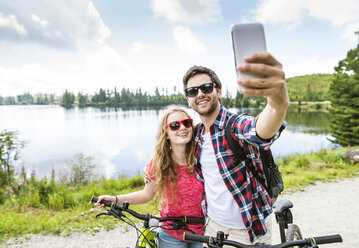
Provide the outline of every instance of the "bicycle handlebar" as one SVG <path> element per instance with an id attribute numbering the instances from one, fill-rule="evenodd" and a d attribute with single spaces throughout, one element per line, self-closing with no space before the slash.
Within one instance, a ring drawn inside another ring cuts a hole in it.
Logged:
<path id="1" fill-rule="evenodd" d="M 324 236 L 318 237 L 314 237 L 312 238 L 316 244 L 320 245 L 321 244 L 336 243 L 343 242 L 343 240 L 341 236 L 342 235 L 336 234 L 334 235 Z"/>
<path id="2" fill-rule="evenodd" d="M 146 221 L 146 220 L 155 219 L 159 221 L 159 222 L 170 221 L 180 222 L 196 224 L 204 224 L 204 218 L 198 217 L 186 217 L 188 216 L 180 217 L 159 217 L 153 216 L 149 214 L 140 214 L 135 211 L 128 208 L 129 203 L 124 203 L 124 206 L 121 206 L 111 201 L 102 200 L 100 204 L 104 204 L 107 207 L 113 208 L 118 210 L 127 212 L 136 218 Z M 96 203 L 97 202 L 99 198 L 95 196 L 92 196 L 91 201 L 92 202 Z"/>
<path id="3" fill-rule="evenodd" d="M 149 216 L 148 215 L 140 214 L 132 210 L 127 208 L 128 207 L 123 207 L 111 201 L 102 200 L 101 203 L 108 207 L 110 207 L 121 211 L 125 211 L 129 213 L 136 218 L 140 219 L 141 220 L 148 220 L 149 218 Z M 95 203 L 98 201 L 98 197 L 94 196 L 92 196 L 91 201 Z"/>
<path id="4" fill-rule="evenodd" d="M 211 238 L 210 236 L 205 236 L 193 234 L 188 233 L 184 233 L 183 241 L 184 240 L 196 242 L 199 242 L 207 244 L 211 244 L 212 243 Z"/>
<path id="5" fill-rule="evenodd" d="M 224 240 L 213 237 L 207 236 L 195 235 L 197 234 L 184 233 L 183 241 L 184 240 L 204 243 L 208 245 L 212 245 L 212 247 L 223 247 L 220 245 L 229 245 L 233 247 L 242 248 L 286 248 L 296 246 L 301 246 L 310 245 L 313 243 L 318 245 L 323 244 L 335 243 L 339 242 L 343 242 L 342 238 L 339 234 L 333 235 L 324 236 L 307 238 L 307 239 L 291 241 L 284 243 L 276 245 L 257 245 L 259 244 L 253 245 L 248 245 L 233 241 L 229 240 Z"/>

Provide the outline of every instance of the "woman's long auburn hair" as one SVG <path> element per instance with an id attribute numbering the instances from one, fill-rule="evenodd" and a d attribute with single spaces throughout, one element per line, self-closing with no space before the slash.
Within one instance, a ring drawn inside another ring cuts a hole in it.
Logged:
<path id="1" fill-rule="evenodd" d="M 175 166 L 172 156 L 171 147 L 170 141 L 167 133 L 168 129 L 170 131 L 166 126 L 168 121 L 168 116 L 176 112 L 182 112 L 189 118 L 191 118 L 184 108 L 180 106 L 176 105 L 169 105 L 165 110 L 165 112 L 160 120 L 157 134 L 156 139 L 156 143 L 154 157 L 153 161 L 154 165 L 156 182 L 156 192 L 158 196 L 158 201 L 163 201 L 164 196 L 169 196 L 169 199 L 176 199 L 177 195 L 177 177 L 179 170 L 178 166 Z M 186 145 L 186 171 L 189 175 L 194 173 L 195 153 L 195 135 L 193 131 L 191 141 Z M 170 191 L 170 188 L 172 188 L 173 195 L 169 195 Z M 192 131 L 194 130 L 192 127 Z"/>

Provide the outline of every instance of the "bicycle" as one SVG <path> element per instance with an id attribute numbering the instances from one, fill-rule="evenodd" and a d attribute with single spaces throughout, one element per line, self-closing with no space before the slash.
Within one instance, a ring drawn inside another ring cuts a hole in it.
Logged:
<path id="1" fill-rule="evenodd" d="M 189 233 L 185 233 L 183 239 L 189 241 L 200 242 L 208 245 L 209 248 L 220 248 L 224 245 L 240 248 L 287 248 L 296 246 L 306 248 L 318 248 L 318 245 L 325 244 L 343 242 L 342 238 L 339 234 L 326 236 L 317 237 L 313 237 L 299 240 L 289 241 L 280 244 L 274 245 L 269 245 L 261 243 L 262 244 L 248 245 L 244 244 L 234 241 L 227 239 L 229 235 L 225 235 L 222 231 L 217 231 L 217 237 L 203 236 Z"/>
<path id="2" fill-rule="evenodd" d="M 276 220 L 279 225 L 279 229 L 280 233 L 281 243 L 284 243 L 288 241 L 300 240 L 303 239 L 300 229 L 297 224 L 293 224 L 293 217 L 290 208 L 294 207 L 293 206 L 293 204 L 290 200 L 286 199 L 283 199 L 285 200 L 277 200 L 273 205 L 274 212 Z M 285 229 L 287 229 L 287 232 L 285 232 Z"/>
<path id="3" fill-rule="evenodd" d="M 171 230 L 185 230 L 193 233 L 192 229 L 189 229 L 187 225 L 188 223 L 197 224 L 204 224 L 204 218 L 196 217 L 189 217 L 185 216 L 181 217 L 160 217 L 154 216 L 149 213 L 145 214 L 141 214 L 129 208 L 129 203 L 124 201 L 123 206 L 121 206 L 111 201 L 102 200 L 101 203 L 110 208 L 107 212 L 103 212 L 97 215 L 96 214 L 96 218 L 103 215 L 107 215 L 112 216 L 126 223 L 135 228 L 137 235 L 136 248 L 143 248 L 147 247 L 154 248 L 158 248 L 158 233 L 154 230 L 160 227 L 164 229 Z M 134 217 L 140 220 L 144 220 L 143 225 L 140 230 L 136 227 L 135 223 L 124 214 L 124 212 L 131 214 Z M 98 202 L 98 197 L 94 196 L 91 198 L 91 202 Z M 173 223 L 168 223 L 164 225 L 160 225 L 160 222 L 170 221 Z"/>

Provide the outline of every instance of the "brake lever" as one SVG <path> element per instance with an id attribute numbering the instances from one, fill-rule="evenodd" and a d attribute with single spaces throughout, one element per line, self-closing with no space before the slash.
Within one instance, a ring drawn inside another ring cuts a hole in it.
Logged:
<path id="1" fill-rule="evenodd" d="M 96 215 L 96 219 L 97 218 L 100 216 L 105 215 L 112 216 L 121 220 L 124 221 L 122 217 L 126 217 L 125 216 L 121 211 L 116 210 L 112 208 L 106 212 L 102 212 L 102 213 Z"/>
<path id="2" fill-rule="evenodd" d="M 303 248 L 319 248 L 319 246 L 315 243 L 313 239 L 305 239 L 310 241 L 310 245 L 303 246 Z"/>
<path id="3" fill-rule="evenodd" d="M 96 219 L 97 218 L 100 216 L 105 215 L 110 215 L 108 213 L 104 212 L 101 213 L 96 215 Z"/>
<path id="4" fill-rule="evenodd" d="M 107 213 L 107 215 L 110 215 L 121 220 L 122 221 L 126 221 L 121 217 L 125 217 L 127 216 L 123 214 L 122 211 L 119 211 L 113 208 L 111 208 Z"/>
<path id="5" fill-rule="evenodd" d="M 308 248 L 319 248 L 318 245 L 312 243 L 312 245 Z"/>

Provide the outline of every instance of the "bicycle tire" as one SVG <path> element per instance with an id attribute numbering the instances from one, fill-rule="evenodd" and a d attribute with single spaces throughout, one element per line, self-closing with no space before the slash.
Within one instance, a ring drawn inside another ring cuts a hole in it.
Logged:
<path id="1" fill-rule="evenodd" d="M 290 224 L 286 233 L 286 239 L 287 243 L 289 241 L 302 240 L 303 238 L 301 232 L 299 228 L 296 224 Z"/>

